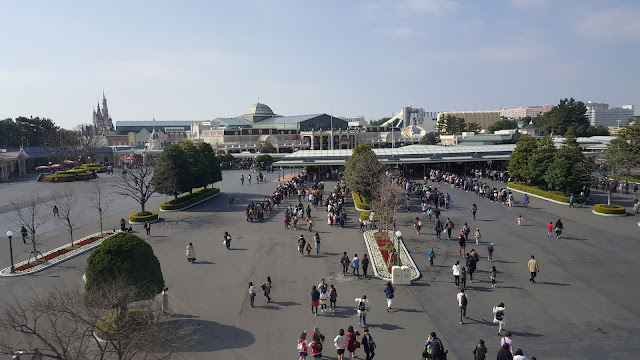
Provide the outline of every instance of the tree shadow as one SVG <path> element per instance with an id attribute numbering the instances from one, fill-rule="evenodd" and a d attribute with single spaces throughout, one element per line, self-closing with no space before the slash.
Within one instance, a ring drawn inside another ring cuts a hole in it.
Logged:
<path id="1" fill-rule="evenodd" d="M 191 340 L 188 345 L 184 346 L 181 350 L 183 352 L 209 352 L 230 349 L 235 349 L 248 347 L 255 342 L 255 338 L 252 333 L 234 326 L 226 325 L 211 321 L 196 319 L 173 319 L 162 323 L 162 325 L 176 330 L 196 328 L 192 333 Z M 162 351 L 162 349 L 157 350 Z"/>

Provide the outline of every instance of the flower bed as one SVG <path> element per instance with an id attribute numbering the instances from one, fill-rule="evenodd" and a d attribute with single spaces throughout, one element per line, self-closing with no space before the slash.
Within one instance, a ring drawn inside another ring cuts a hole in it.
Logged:
<path id="1" fill-rule="evenodd" d="M 525 192 L 530 194 L 535 195 L 556 201 L 564 203 L 569 203 L 570 196 L 559 191 L 547 190 L 543 190 L 533 186 L 525 185 L 521 183 L 509 182 L 508 184 L 508 188 Z M 584 196 L 579 195 L 575 195 L 575 201 L 584 203 L 585 201 Z"/>
<path id="2" fill-rule="evenodd" d="M 191 194 L 187 194 L 180 196 L 176 199 L 169 200 L 160 204 L 160 210 L 180 210 L 188 207 L 211 197 L 221 192 L 219 188 L 211 188 L 209 189 L 200 189 L 195 191 Z"/>
<path id="3" fill-rule="evenodd" d="M 378 278 L 389 281 L 391 280 L 391 267 L 397 265 L 398 261 L 396 252 L 397 248 L 397 236 L 391 231 L 379 231 L 366 231 L 364 234 L 365 243 L 368 249 L 370 259 L 373 263 L 374 272 Z M 400 261 L 402 265 L 406 265 L 410 268 L 412 281 L 420 278 L 420 273 L 409 253 L 404 245 L 403 241 L 400 241 Z"/>
<path id="4" fill-rule="evenodd" d="M 102 235 L 98 234 L 94 234 L 79 240 L 73 243 L 73 247 L 66 245 L 52 250 L 45 253 L 35 261 L 31 262 L 27 260 L 15 264 L 15 274 L 10 274 L 10 267 L 1 270 L 0 275 L 5 276 L 16 276 L 23 275 L 40 271 L 93 249 L 98 246 L 107 238 L 114 234 L 113 232 L 107 232 Z"/>

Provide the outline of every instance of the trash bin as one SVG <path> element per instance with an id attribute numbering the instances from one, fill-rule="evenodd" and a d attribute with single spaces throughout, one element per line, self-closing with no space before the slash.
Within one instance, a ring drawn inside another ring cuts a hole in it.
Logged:
<path id="1" fill-rule="evenodd" d="M 395 285 L 402 285 L 402 270 L 400 266 L 392 266 L 391 270 L 391 274 L 392 284 Z"/>
<path id="2" fill-rule="evenodd" d="M 401 266 L 401 283 L 404 285 L 411 285 L 411 271 L 409 267 L 407 266 Z"/>

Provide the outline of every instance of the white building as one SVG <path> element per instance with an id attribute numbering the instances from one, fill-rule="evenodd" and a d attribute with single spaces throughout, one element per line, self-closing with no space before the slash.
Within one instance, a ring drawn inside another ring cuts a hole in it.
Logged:
<path id="1" fill-rule="evenodd" d="M 540 106 L 521 107 L 517 108 L 503 109 L 499 110 L 500 116 L 510 119 L 521 119 L 527 117 L 537 117 L 549 111 L 553 108 L 553 105 L 538 105 Z"/>
<path id="2" fill-rule="evenodd" d="M 613 128 L 626 126 L 628 125 L 627 121 L 629 118 L 634 116 L 634 105 L 624 105 L 621 107 L 611 107 L 607 104 L 601 103 L 595 103 L 589 102 L 584 104 L 587 109 L 586 111 L 589 121 L 592 126 L 603 126 Z"/>

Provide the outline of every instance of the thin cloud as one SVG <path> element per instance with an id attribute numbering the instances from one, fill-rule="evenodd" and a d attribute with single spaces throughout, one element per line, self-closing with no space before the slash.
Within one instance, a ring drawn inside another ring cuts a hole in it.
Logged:
<path id="1" fill-rule="evenodd" d="M 529 43 L 519 44 L 505 44 L 491 45 L 478 49 L 475 54 L 479 60 L 487 60 L 499 62 L 519 62 L 536 61 L 541 59 L 550 57 L 552 53 L 551 49 L 543 45 Z"/>
<path id="2" fill-rule="evenodd" d="M 574 25 L 575 31 L 583 37 L 590 39 L 609 40 L 611 41 L 633 39 L 640 39 L 640 24 L 637 20 L 640 16 L 640 8 L 634 7 L 618 7 L 620 8 L 595 10 L 591 12 L 585 12 L 583 16 L 579 17 Z"/>
<path id="3" fill-rule="evenodd" d="M 460 6 L 458 3 L 452 0 L 404 0 L 397 3 L 398 8 L 409 11 L 414 13 L 423 14 L 440 14 L 447 11 L 451 11 L 456 9 Z"/>
<path id="4" fill-rule="evenodd" d="M 406 26 L 400 26 L 396 27 L 392 27 L 384 28 L 380 31 L 384 36 L 394 38 L 408 38 L 412 36 L 413 35 L 413 31 L 410 27 Z"/>
<path id="5" fill-rule="evenodd" d="M 541 8 L 545 8 L 548 4 L 548 0 L 509 0 L 510 6 L 516 8 L 520 9 Z"/>

